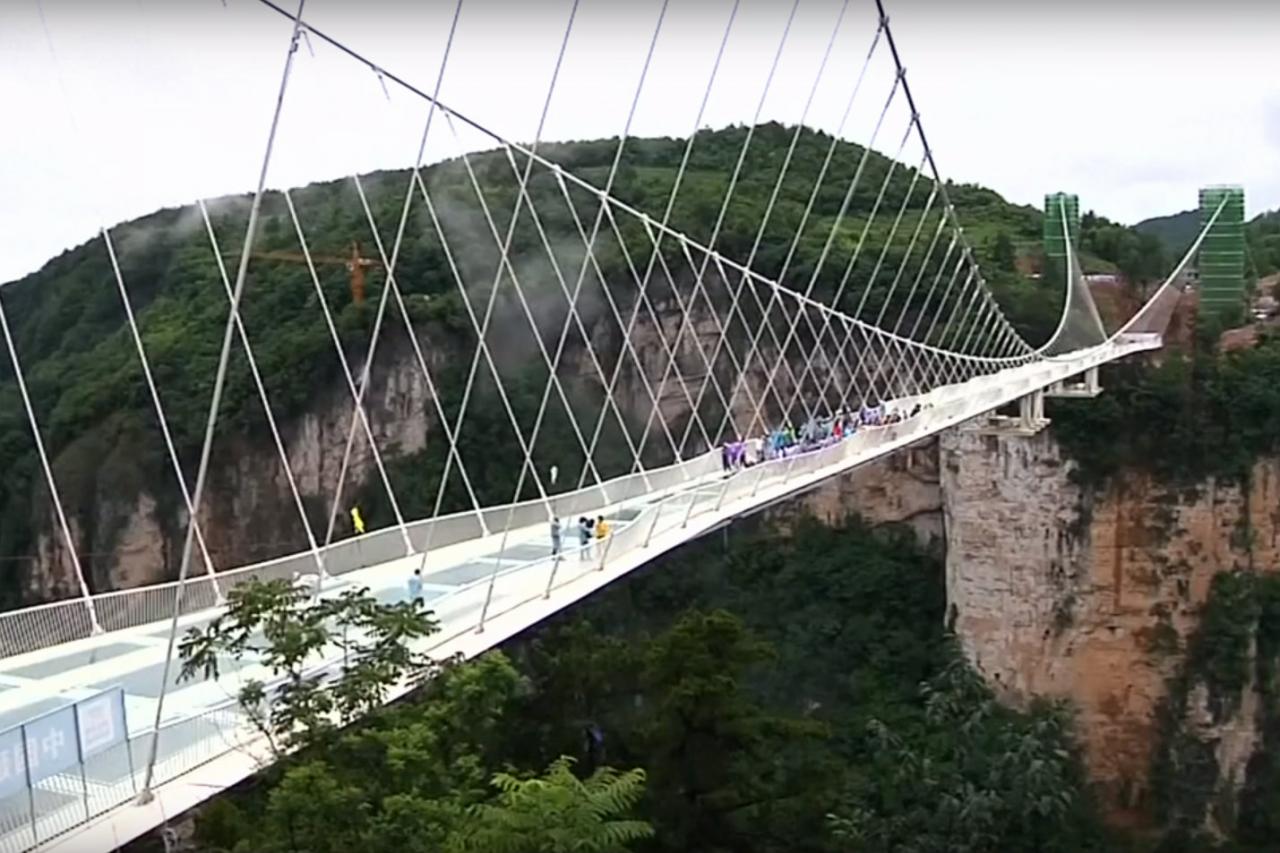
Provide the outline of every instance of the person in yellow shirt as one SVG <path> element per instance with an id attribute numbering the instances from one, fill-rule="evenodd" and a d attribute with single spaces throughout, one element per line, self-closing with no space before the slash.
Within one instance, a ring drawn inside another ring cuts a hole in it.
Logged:
<path id="1" fill-rule="evenodd" d="M 608 524 L 603 516 L 598 516 L 595 528 L 595 532 L 597 540 L 603 540 L 607 538 L 611 531 L 610 525 Z"/>

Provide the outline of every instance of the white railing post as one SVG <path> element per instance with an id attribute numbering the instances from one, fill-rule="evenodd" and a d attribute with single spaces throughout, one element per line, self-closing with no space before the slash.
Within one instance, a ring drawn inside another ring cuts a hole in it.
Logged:
<path id="1" fill-rule="evenodd" d="M 550 575 L 543 598 L 548 600 L 554 584 L 554 579 L 556 575 L 559 565 L 563 557 L 562 553 L 558 551 L 557 553 L 553 555 Z"/>
<path id="2" fill-rule="evenodd" d="M 733 483 L 737 477 L 737 473 L 726 479 L 725 484 L 715 506 L 715 511 L 718 513 L 721 509 L 728 492 L 729 488 Z"/>
<path id="3" fill-rule="evenodd" d="M 662 501 L 654 505 L 653 509 L 654 515 L 653 519 L 646 534 L 642 547 L 646 548 L 649 547 L 651 539 L 656 528 L 656 525 L 662 513 L 662 506 L 665 501 Z"/>
<path id="4" fill-rule="evenodd" d="M 479 634 L 484 632 L 484 624 L 492 599 L 497 577 L 502 565 L 502 556 L 500 553 L 493 571 L 490 577 L 485 599 L 475 633 Z"/>
<path id="5" fill-rule="evenodd" d="M 782 485 L 784 486 L 788 483 L 795 466 L 795 463 L 801 454 L 797 454 L 791 457 L 788 461 L 786 472 L 784 476 Z"/>
<path id="6" fill-rule="evenodd" d="M 611 531 L 606 537 L 599 565 L 595 571 L 603 571 L 613 542 L 617 535 Z"/>
<path id="7" fill-rule="evenodd" d="M 697 502 L 697 492 L 695 491 L 690 492 L 690 501 L 689 506 L 682 521 L 681 528 L 686 529 L 690 519 L 694 508 Z"/>
<path id="8" fill-rule="evenodd" d="M 760 471 L 757 477 L 750 496 L 753 498 L 757 495 L 759 488 L 762 483 L 770 463 L 775 460 L 769 460 L 760 464 Z"/>

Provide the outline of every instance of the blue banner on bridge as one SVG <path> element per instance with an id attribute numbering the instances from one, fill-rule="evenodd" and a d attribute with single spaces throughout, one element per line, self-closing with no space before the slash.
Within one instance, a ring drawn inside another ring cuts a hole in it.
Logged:
<path id="1" fill-rule="evenodd" d="M 27 788 L 27 781 L 23 750 L 22 729 L 20 725 L 19 727 L 0 733 L 0 798 L 6 798 Z"/>
<path id="2" fill-rule="evenodd" d="M 9 797 L 45 779 L 69 769 L 103 751 L 124 742 L 127 737 L 127 732 L 123 688 L 116 688 L 59 708 L 0 733 L 0 799 Z"/>

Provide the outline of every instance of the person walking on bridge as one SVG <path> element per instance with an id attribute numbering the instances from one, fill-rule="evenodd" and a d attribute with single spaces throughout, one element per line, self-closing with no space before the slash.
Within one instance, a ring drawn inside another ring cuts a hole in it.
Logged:
<path id="1" fill-rule="evenodd" d="M 603 516 L 598 516 L 595 526 L 596 538 L 601 541 L 605 540 L 611 532 L 611 528 Z"/>
<path id="2" fill-rule="evenodd" d="M 552 556 L 558 557 L 561 551 L 562 545 L 562 529 L 559 517 L 553 517 L 550 528 L 550 534 L 552 550 Z"/>
<path id="3" fill-rule="evenodd" d="M 578 525 L 579 529 L 580 553 L 580 559 L 589 559 L 591 554 L 592 528 L 590 521 L 585 517 L 580 517 Z"/>
<path id="4" fill-rule="evenodd" d="M 415 569 L 410 577 L 408 581 L 408 590 L 410 600 L 416 608 L 424 606 L 423 587 L 423 581 L 421 575 L 421 569 Z"/>

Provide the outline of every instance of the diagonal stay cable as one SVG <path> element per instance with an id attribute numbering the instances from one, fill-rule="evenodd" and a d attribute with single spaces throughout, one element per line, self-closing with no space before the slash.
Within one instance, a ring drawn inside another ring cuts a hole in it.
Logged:
<path id="1" fill-rule="evenodd" d="M 357 175 L 352 177 L 364 215 L 373 235 L 380 261 L 387 275 L 386 287 L 394 297 L 413 350 L 415 359 L 424 378 L 427 392 L 431 398 L 438 417 L 444 430 L 448 445 L 447 458 L 457 460 L 459 473 L 483 534 L 489 531 L 468 473 L 456 445 L 456 434 L 450 431 L 445 411 L 438 390 L 438 386 L 432 376 L 394 271 L 396 260 L 388 256 L 361 180 Z M 420 550 L 419 569 L 424 565 L 435 530 L 434 524 L 427 527 L 423 544 Z M 438 504 L 432 517 L 438 516 Z M 409 546 L 412 552 L 413 545 L 409 540 Z"/>
<path id="2" fill-rule="evenodd" d="M 532 146 L 527 152 L 529 159 L 519 183 L 517 196 L 500 251 L 500 256 L 487 297 L 483 319 L 477 322 L 464 281 L 454 270 L 460 296 L 477 336 L 478 346 L 470 365 L 453 430 L 454 436 L 461 435 L 482 357 L 493 374 L 505 406 L 506 395 L 490 353 L 487 338 L 502 278 L 525 197 L 525 192 L 535 161 L 536 149 L 540 143 L 578 9 L 579 0 L 573 0 L 542 107 Z M 447 238 L 420 171 L 414 169 L 415 180 L 427 206 L 442 246 L 447 246 Z M 452 459 L 450 455 L 437 495 L 437 509 L 442 501 Z M 453 112 L 431 97 L 431 101 L 441 109 L 451 129 L 456 133 L 452 120 Z M 519 433 L 518 423 L 512 414 L 512 423 L 523 449 L 523 438 Z M 544 500 L 546 496 L 536 471 L 534 479 Z M 452 266 L 456 263 L 449 248 L 444 248 Z M 387 73 L 388 77 L 399 82 L 399 78 Z M 531 458 L 526 454 L 526 462 L 531 464 Z M 426 98 L 416 89 L 411 90 Z"/>
<path id="3" fill-rule="evenodd" d="M 712 446 L 712 439 L 705 426 L 698 403 L 690 392 L 688 383 L 678 364 L 677 355 L 685 329 L 691 327 L 697 289 L 691 291 L 690 300 L 686 303 L 665 256 L 661 255 L 656 234 L 651 222 L 642 216 L 641 224 L 657 258 L 657 263 L 661 268 L 679 317 L 676 333 L 671 340 L 667 338 L 652 303 L 646 299 L 646 309 L 667 356 L 658 385 L 657 399 L 665 397 L 665 386 L 673 372 L 690 408 L 689 426 L 696 422 L 708 449 Z M 654 422 L 658 423 L 665 433 L 669 430 L 656 405 L 649 414 L 641 439 L 642 449 L 647 441 Z M 696 333 L 689 336 L 707 375 L 713 373 L 713 365 L 708 359 L 700 337 Z M 724 334 L 718 316 L 712 305 L 708 315 L 718 334 Z M 621 235 L 612 204 L 608 204 L 608 214 L 620 241 Z M 695 266 L 688 258 L 686 241 L 681 237 L 676 240 L 691 269 Z M 678 450 L 673 444 L 673 453 L 676 459 L 684 458 L 685 441 L 681 441 Z M 723 404 L 725 399 L 716 382 L 717 392 Z"/>
<path id="4" fill-rule="evenodd" d="M 508 253 L 503 253 L 500 263 L 505 270 L 521 310 L 529 327 L 538 352 L 549 372 L 548 387 L 555 389 L 566 411 L 573 433 L 584 453 L 584 470 L 592 471 L 598 484 L 601 479 L 592 459 L 586 456 L 586 441 L 573 415 L 571 403 L 552 365 L 551 358 L 539 333 L 537 322 L 525 296 L 524 291 Z M 461 160 L 495 246 L 501 246 L 502 237 L 468 154 L 462 153 Z M 534 444 L 533 438 L 520 437 L 522 448 L 527 445 L 527 458 L 517 479 L 519 487 L 508 515 L 508 521 L 514 512 L 514 504 L 524 484 L 527 471 L 532 468 L 536 472 L 532 459 Z M 524 197 L 521 213 L 532 210 L 527 191 L 527 181 L 522 181 L 517 191 Z M 490 361 L 494 371 L 494 381 L 501 386 L 502 379 L 496 370 L 496 364 Z M 509 525 L 503 528 L 503 541 L 504 545 L 509 529 Z M 452 129 L 453 125 L 446 112 L 446 121 Z M 491 349 L 486 342 L 482 342 L 487 352 Z M 540 478 L 537 486 L 542 493 Z"/>
<path id="5" fill-rule="evenodd" d="M 880 41 L 883 29 L 878 25 L 854 85 L 846 102 L 841 118 L 829 144 L 821 167 L 812 187 L 804 210 L 776 279 L 780 282 L 784 282 L 809 221 L 843 133 Z M 740 292 L 734 292 L 730 298 L 729 315 L 731 324 L 734 311 L 738 308 Z M 719 353 L 718 347 L 725 342 L 721 338 L 712 357 L 714 363 Z M 705 390 L 705 382 L 699 393 L 699 401 Z M 736 395 L 736 383 L 730 398 Z M 793 149 L 797 137 L 793 136 L 792 145 Z M 805 116 L 810 107 L 806 103 Z M 803 117 L 800 124 L 804 123 Z"/>
<path id="6" fill-rule="evenodd" d="M 899 337 L 906 340 L 913 340 L 919 324 L 924 317 L 928 316 L 928 309 L 932 302 L 933 295 L 948 267 L 952 253 L 959 244 L 957 235 L 953 232 L 947 250 L 935 273 L 933 280 L 920 309 L 916 316 L 911 329 L 907 334 Z M 923 350 L 913 350 L 915 362 L 910 370 L 916 370 L 919 366 L 919 362 L 926 357 Z M 955 269 L 952 273 L 950 280 L 952 284 L 963 262 L 963 257 L 957 259 Z"/>
<path id="7" fill-rule="evenodd" d="M 525 202 L 548 256 L 558 283 L 569 300 L 569 310 L 558 336 L 554 358 L 548 359 L 535 322 L 525 306 L 532 330 L 549 369 L 548 381 L 544 387 L 532 430 L 531 446 L 535 446 L 543 423 L 552 385 L 556 385 L 576 436 L 584 452 L 583 476 L 589 468 L 594 471 L 598 484 L 602 481 L 593 458 L 594 447 L 588 448 L 570 404 L 557 375 L 571 321 L 576 320 L 593 364 L 603 381 L 603 373 L 576 309 L 589 264 L 594 266 L 602 288 L 620 325 L 620 319 L 606 281 L 595 257 L 594 246 L 599 233 L 604 205 L 598 211 L 589 236 L 584 239 L 584 254 L 571 296 L 568 292 L 559 265 L 531 198 L 527 198 L 527 186 L 522 186 L 520 191 L 526 195 Z M 649 43 L 624 126 L 615 149 L 603 192 L 607 195 L 612 188 L 620 166 L 623 150 L 630 132 L 649 71 L 658 39 L 665 21 L 669 0 L 663 0 Z M 638 452 L 619 413 L 619 423 L 637 468 L 644 473 Z M 505 151 L 514 172 L 518 169 L 508 146 Z M 517 496 L 523 486 L 524 474 L 522 469 L 516 489 Z M 571 211 L 580 232 L 582 228 L 575 211 Z M 605 399 L 602 408 L 614 402 L 616 411 L 616 401 Z M 556 173 L 555 180 L 563 188 L 561 177 Z M 524 306 L 524 298 L 521 293 L 520 298 Z"/>
<path id="8" fill-rule="evenodd" d="M 896 77 L 877 118 L 870 138 L 864 147 L 858 163 L 843 196 L 839 209 L 825 240 L 804 291 L 806 298 L 811 296 L 836 240 L 875 144 L 899 88 L 900 77 Z M 757 331 L 748 350 L 747 360 L 751 361 L 757 352 L 762 335 Z M 782 350 L 789 346 L 795 327 L 789 323 Z M 878 36 L 864 63 L 864 74 L 874 54 L 874 48 L 879 42 Z M 794 246 L 789 252 L 788 263 L 794 255 Z M 833 309 L 838 309 L 838 299 L 832 302 Z M 798 243 L 800 237 L 798 233 L 792 243 Z M 823 333 L 818 332 L 816 337 L 821 338 Z M 858 87 L 862 84 L 860 76 Z M 784 265 L 783 275 L 787 272 Z M 779 282 L 783 281 L 780 274 Z M 876 34 L 882 30 L 882 25 Z"/>
<path id="9" fill-rule="evenodd" d="M 938 196 L 938 186 L 932 182 L 932 188 L 914 229 L 905 252 L 898 266 L 887 295 L 882 302 L 876 318 L 871 324 L 874 328 L 882 328 L 885 314 L 910 263 L 917 242 Z M 910 199 L 917 179 L 921 176 L 923 161 L 915 173 L 890 236 L 890 240 L 886 241 L 871 277 L 874 280 L 884 262 L 894 234 Z M 940 234 L 944 220 L 940 218 L 939 223 L 904 305 L 908 304 L 913 296 Z M 821 397 L 825 403 L 831 382 L 830 373 L 827 382 L 821 386 Z M 893 381 L 897 381 L 896 372 Z"/>
<path id="10" fill-rule="evenodd" d="M 299 0 L 298 11 L 291 34 L 257 185 L 249 216 L 219 358 L 192 500 L 193 509 L 183 547 L 167 650 L 162 676 L 161 690 L 157 699 L 151 743 L 142 786 L 138 798 L 140 804 L 153 800 L 152 786 L 164 705 L 170 674 L 183 593 L 191 561 L 196 519 L 205 487 L 209 461 L 227 370 L 236 319 L 243 294 L 248 265 L 256 232 L 265 185 L 288 84 L 302 29 L 301 16 L 306 0 Z"/>
<path id="11" fill-rule="evenodd" d="M 918 167 L 914 173 L 889 232 L 882 246 L 875 265 L 869 277 L 853 316 L 861 317 L 866 302 L 876 279 L 882 269 L 910 203 L 922 171 Z M 892 298 L 892 288 L 890 293 L 886 296 L 876 320 L 871 325 L 878 328 L 882 319 L 884 309 Z M 893 279 L 895 288 L 909 254 L 899 264 L 898 272 Z M 914 246 L 914 239 L 919 233 L 919 225 L 923 224 L 923 214 L 919 220 L 913 236 L 912 247 Z M 820 340 L 826 332 L 825 327 L 818 336 Z M 892 172 L 892 168 L 886 178 L 886 187 Z M 930 193 L 929 204 L 932 205 L 933 193 Z M 824 388 L 822 396 L 825 401 L 826 392 Z M 798 385 L 796 393 L 800 393 Z M 802 374 L 802 380 L 806 377 Z"/>
<path id="12" fill-rule="evenodd" d="M 769 93 L 773 84 L 779 64 L 791 31 L 800 0 L 794 0 L 791 7 L 757 103 L 752 122 L 748 127 L 724 196 L 721 202 L 715 223 L 707 243 L 708 252 L 713 251 L 719 236 L 757 126 Z M 694 288 L 704 287 L 703 280 L 706 268 L 712 257 L 709 253 L 703 260 L 699 271 L 695 275 Z M 683 324 L 687 322 L 687 318 L 681 317 L 682 327 L 677 330 L 676 341 L 677 348 L 683 333 Z"/>
<path id="13" fill-rule="evenodd" d="M 238 310 L 233 316 L 236 332 L 244 350 L 251 374 L 285 477 L 286 481 L 304 530 L 319 575 L 322 579 L 326 575 L 323 557 L 318 546 L 311 524 L 306 512 L 270 402 L 241 314 Z M 222 284 L 229 300 L 233 298 L 231 285 L 216 236 L 204 200 L 198 200 L 197 205 L 202 217 Z"/>
<path id="14" fill-rule="evenodd" d="M 870 213 L 863 227 L 831 302 L 832 308 L 838 310 L 843 295 L 885 196 L 914 121 L 913 116 L 901 139 L 894 157 L 891 160 Z M 790 324 L 781 351 L 785 354 L 798 329 L 799 317 L 797 316 Z M 771 387 L 776 381 L 778 372 L 776 367 L 770 371 L 765 388 Z M 830 317 L 824 317 L 823 326 L 815 335 L 815 339 L 821 339 L 830 321 Z M 815 281 L 820 271 L 820 266 L 816 266 L 810 280 Z M 833 234 L 839 227 L 840 221 L 839 217 L 832 230 Z M 850 315 L 856 320 L 861 320 L 858 311 Z M 869 146 L 864 151 L 864 162 L 870 150 Z"/>
<path id="15" fill-rule="evenodd" d="M 0 325 L 24 408 L 61 533 L 64 539 L 90 623 L 91 633 L 96 634 L 103 630 L 85 578 L 82 564 L 66 516 L 62 500 L 55 480 L 29 394 L 2 300 L 0 300 Z"/>
<path id="16" fill-rule="evenodd" d="M 716 56 L 701 98 L 698 111 L 691 130 L 685 144 L 680 163 L 667 199 L 661 222 L 660 236 L 649 259 L 627 322 L 623 332 L 623 341 L 630 341 L 642 303 L 646 303 L 650 316 L 656 316 L 651 303 L 648 303 L 648 285 L 656 262 L 661 258 L 660 249 L 661 241 L 667 234 L 665 229 L 668 225 L 691 158 L 692 150 L 716 80 L 720 70 L 725 51 L 740 5 L 740 0 L 734 0 L 720 40 Z M 624 362 L 620 357 L 615 365 L 605 391 L 606 396 L 612 396 L 621 373 Z M 599 440 L 605 414 L 603 408 L 593 430 L 591 448 L 593 452 Z M 664 348 L 674 352 L 674 346 L 669 346 L 659 323 L 654 329 L 663 339 Z M 638 359 L 634 359 L 638 371 L 647 384 L 643 366 Z M 565 192 L 567 202 L 572 210 L 573 204 L 566 187 Z M 645 439 L 643 435 L 639 444 L 643 448 Z M 652 408 L 657 409 L 656 397 Z M 681 458 L 676 450 L 676 459 Z"/>
<path id="17" fill-rule="evenodd" d="M 397 265 L 414 193 L 414 179 L 412 175 L 407 183 L 391 257 L 384 267 L 389 283 L 383 287 L 368 348 L 362 366 L 354 409 L 363 412 L 364 398 L 368 388 L 389 298 L 394 289 L 399 300 L 398 288 L 393 288 L 390 283 Z M 421 168 L 437 105 L 437 101 L 451 53 L 464 0 L 457 0 L 435 81 L 433 97 L 430 101 L 414 164 L 414 171 Z M 356 435 L 357 411 L 353 412 L 328 522 L 325 539 L 326 548 L 331 543 Z M 413 553 L 413 546 L 403 519 L 397 509 L 397 518 L 407 555 Z M 449 469 L 456 451 L 446 422 L 445 429 L 452 452 L 447 456 L 445 473 L 442 483 L 447 482 Z M 426 381 L 429 387 L 433 384 L 426 368 L 425 361 L 416 353 Z M 474 494 L 465 469 L 462 474 L 466 488 L 474 502 Z M 411 326 L 406 325 L 416 350 L 418 346 Z M 375 66 L 370 66 L 381 82 L 384 73 Z M 374 238 L 380 240 L 380 235 L 375 229 Z M 370 216 L 370 228 L 375 227 Z M 480 526 L 485 529 L 483 519 Z"/>
<path id="18" fill-rule="evenodd" d="M 383 484 L 398 524 L 403 528 L 405 524 L 403 514 L 393 488 L 367 414 L 360 402 L 360 396 L 325 293 L 315 267 L 310 247 L 302 228 L 290 190 L 284 189 L 283 195 L 318 301 L 321 307 L 327 330 L 334 347 L 342 375 L 353 402 L 361 426 L 372 453 L 376 469 Z"/>
<path id="19" fill-rule="evenodd" d="M 848 8 L 848 2 L 845 0 L 840 7 L 826 44 L 822 57 L 811 84 L 798 121 L 794 129 L 764 212 L 754 238 L 744 266 L 750 268 L 755 260 L 773 215 L 778 200 L 795 155 L 796 149 L 815 99 L 820 88 Z M 830 162 L 832 148 L 829 148 L 827 156 L 822 165 L 822 170 L 815 181 L 815 187 L 810 194 L 809 205 L 806 209 L 806 214 L 797 230 L 797 235 L 803 230 L 808 213 L 816 196 L 817 189 L 820 185 Z M 716 437 L 717 443 L 722 438 L 727 421 L 732 413 L 732 402 L 742 381 L 742 375 L 739 374 L 734 384 L 726 410 Z M 752 423 L 763 420 L 759 407 L 767 402 L 767 394 L 762 396 L 760 405 L 756 405 Z M 772 326 L 767 322 L 762 322 L 761 326 L 769 331 L 775 347 L 779 345 L 778 337 L 773 333 Z M 852 105 L 852 97 L 841 121 L 841 129 Z M 769 308 L 763 308 L 762 319 L 767 319 Z M 788 362 L 786 367 L 794 382 L 794 375 Z M 743 276 L 738 286 L 739 291 L 747 278 Z M 879 36 L 878 31 L 873 44 L 872 53 Z M 833 137 L 833 145 L 839 134 L 839 129 Z M 780 361 L 786 363 L 785 351 Z M 775 395 L 779 404 L 781 403 L 781 395 Z M 778 281 L 784 281 L 783 275 L 778 275 Z M 772 295 L 768 305 L 774 304 Z M 866 63 L 870 62 L 871 53 L 869 53 Z M 751 431 L 750 423 L 747 432 Z M 730 196 L 733 189 L 731 183 Z M 704 257 L 704 270 L 706 260 Z M 744 155 L 746 149 L 744 144 Z"/>
<path id="20" fill-rule="evenodd" d="M 189 523 L 193 525 L 195 539 L 216 599 L 220 602 L 224 596 L 216 578 L 216 570 L 207 548 L 201 525 L 197 517 L 192 499 L 153 374 L 114 246 L 109 229 L 103 228 L 101 232 L 111 265 L 116 285 L 120 295 L 131 337 L 142 368 L 143 374 L 171 464 L 188 514 Z"/>
<path id="21" fill-rule="evenodd" d="M 587 232 L 561 172 L 557 171 L 554 177 L 576 230 L 583 243 L 605 298 L 605 302 L 615 322 L 622 328 L 621 312 L 613 295 L 606 283 L 604 274 L 589 240 Z M 611 376 L 611 381 L 616 381 L 619 367 L 628 353 L 637 367 L 637 375 L 642 390 L 649 400 L 651 409 L 657 409 L 659 398 L 654 391 L 634 343 L 633 335 L 623 335 L 615 369 Z M 607 390 L 602 405 L 602 416 L 607 406 L 612 406 L 632 452 L 636 467 L 632 470 L 645 471 L 641 462 L 646 435 L 642 434 L 639 440 L 634 440 L 625 426 L 625 419 L 616 402 L 616 396 L 611 390 Z M 594 454 L 604 420 L 598 419 L 588 452 Z M 677 455 L 674 438 L 664 425 L 664 432 L 673 455 Z M 585 468 L 579 477 L 578 488 L 585 486 Z M 658 325 L 656 317 L 649 305 L 649 314 L 656 330 Z M 665 349 L 667 341 L 658 330 L 657 335 Z M 581 333 L 591 349 L 585 329 L 581 329 Z M 647 297 L 640 293 L 636 305 Z M 581 280 L 574 285 L 580 289 Z"/>
<path id="22" fill-rule="evenodd" d="M 664 374 L 674 369 L 677 380 L 690 411 L 689 423 L 697 422 L 704 441 L 710 449 L 710 438 L 683 373 L 679 370 L 677 358 L 679 342 L 678 335 L 673 345 L 662 330 L 662 324 L 651 302 L 646 298 L 645 303 L 651 324 L 667 358 Z M 678 461 L 684 458 L 683 446 L 678 448 L 664 417 L 655 417 L 665 390 L 660 386 L 655 398 L 655 402 L 640 441 L 642 454 L 653 422 L 656 419 L 671 445 L 674 460 Z M 693 304 L 686 305 L 673 278 L 665 257 L 659 257 L 658 263 L 662 268 L 683 325 Z M 638 276 L 630 251 L 627 247 L 612 206 L 606 202 L 604 206 L 612 229 L 620 248 L 625 263 L 634 275 Z M 692 335 L 693 345 L 707 371 L 712 370 L 701 341 L 697 335 Z M 651 247 L 654 247 L 654 232 L 643 219 L 641 223 Z M 718 318 L 713 316 L 713 321 L 718 322 Z"/>

